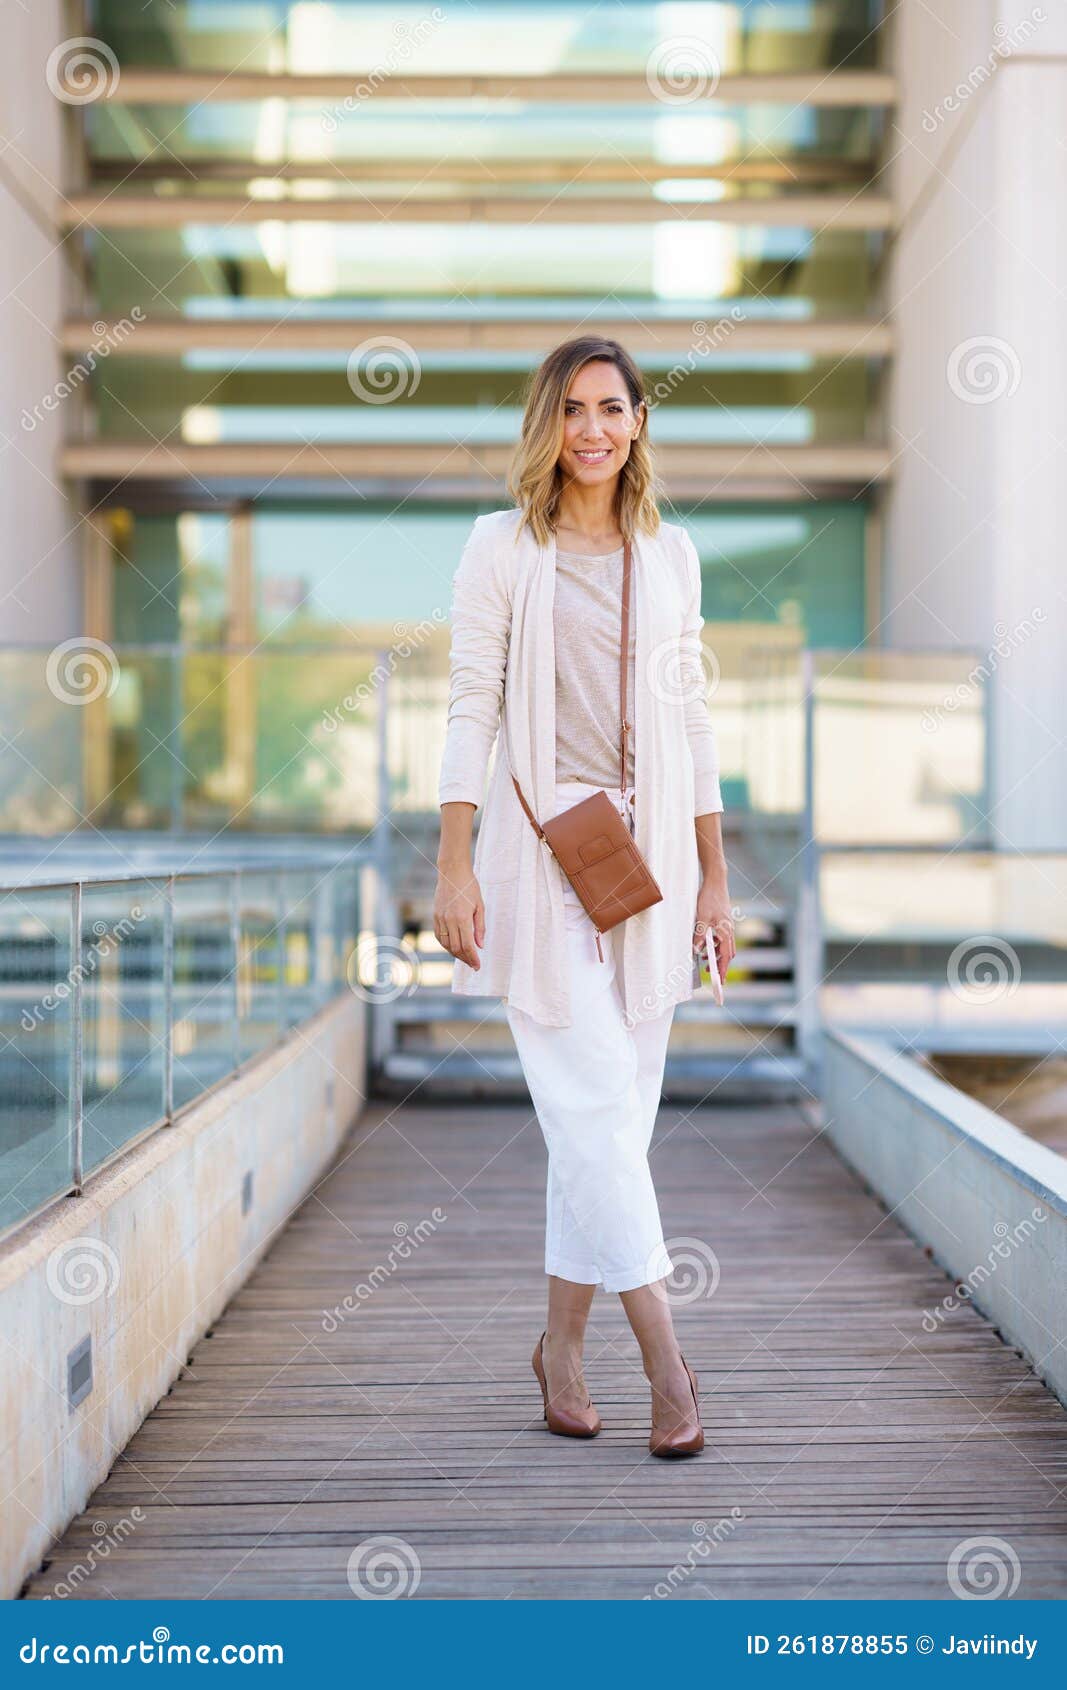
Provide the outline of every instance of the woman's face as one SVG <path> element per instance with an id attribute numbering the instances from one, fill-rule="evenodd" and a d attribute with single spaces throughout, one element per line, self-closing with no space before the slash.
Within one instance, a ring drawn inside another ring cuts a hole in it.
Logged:
<path id="1" fill-rule="evenodd" d="M 559 460 L 560 466 L 567 479 L 590 485 L 611 479 L 619 473 L 628 458 L 632 441 L 642 425 L 645 406 L 641 403 L 634 409 L 621 373 L 613 363 L 594 361 L 583 366 L 571 383 L 564 409 L 564 438 Z"/>

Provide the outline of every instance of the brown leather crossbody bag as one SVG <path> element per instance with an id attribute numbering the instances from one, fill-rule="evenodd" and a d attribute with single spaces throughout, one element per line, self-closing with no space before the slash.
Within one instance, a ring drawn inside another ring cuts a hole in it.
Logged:
<path id="1" fill-rule="evenodd" d="M 603 961 L 601 934 L 662 900 L 663 895 L 622 816 L 604 789 L 582 800 L 543 825 L 535 819 L 513 772 L 512 779 L 523 809 L 539 837 L 547 843 L 594 924 L 598 954 Z M 631 599 L 632 557 L 629 539 L 624 544 L 621 629 L 620 681 L 621 750 L 620 755 L 620 790 L 625 794 L 627 735 L 633 725 L 626 719 L 626 689 Z"/>

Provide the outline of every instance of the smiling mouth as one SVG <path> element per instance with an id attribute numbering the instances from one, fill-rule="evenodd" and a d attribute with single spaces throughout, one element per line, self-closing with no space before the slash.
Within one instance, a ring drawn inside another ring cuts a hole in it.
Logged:
<path id="1" fill-rule="evenodd" d="M 593 463 L 602 461 L 610 455 L 610 449 L 601 449 L 603 450 L 590 451 L 576 450 L 575 455 L 584 462 Z"/>

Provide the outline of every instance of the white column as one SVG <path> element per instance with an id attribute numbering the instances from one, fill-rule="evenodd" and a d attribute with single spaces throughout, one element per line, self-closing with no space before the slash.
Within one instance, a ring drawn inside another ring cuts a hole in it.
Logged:
<path id="1" fill-rule="evenodd" d="M 64 38 L 60 0 L 33 0 L 33 4 L 4 6 L 4 44 L 0 59 L 0 367 L 4 374 L 0 389 L 0 643 L 68 638 L 80 629 L 77 512 L 54 468 L 72 400 L 57 399 L 56 389 L 68 365 L 55 340 L 63 317 L 64 258 L 55 228 L 54 201 L 61 188 L 62 107 L 47 86 L 48 55 Z"/>
<path id="2" fill-rule="evenodd" d="M 991 675 L 993 713 L 991 818 L 994 841 L 1004 849 L 1067 845 L 1067 690 L 1063 673 L 1065 605 L 1061 539 L 1067 496 L 1067 7 L 1010 0 L 902 0 L 896 56 L 903 97 L 890 147 L 900 219 L 888 278 L 900 349 L 890 400 L 891 441 L 897 457 L 887 508 L 882 641 L 906 647 L 958 642 L 978 648 Z"/>

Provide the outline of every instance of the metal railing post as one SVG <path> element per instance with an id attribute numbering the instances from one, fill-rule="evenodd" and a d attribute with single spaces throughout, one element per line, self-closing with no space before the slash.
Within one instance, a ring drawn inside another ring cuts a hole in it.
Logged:
<path id="1" fill-rule="evenodd" d="M 84 1176 L 84 1050 L 82 972 L 82 884 L 76 881 L 71 889 L 70 911 L 71 927 L 70 957 L 71 963 L 70 1108 L 72 1185 L 79 1196 L 82 1191 Z"/>
<path id="2" fill-rule="evenodd" d="M 232 1002 L 233 1019 L 231 1052 L 232 1056 L 231 1070 L 236 1073 L 241 1065 L 240 969 L 240 890 L 241 870 L 233 870 L 231 876 L 229 911 L 230 941 L 233 960 L 232 977 L 233 981 Z"/>
<path id="3" fill-rule="evenodd" d="M 163 934 L 163 1005 L 164 1027 L 162 1090 L 162 1108 L 164 1121 L 169 1125 L 173 1123 L 174 1009 L 174 899 L 175 877 L 171 874 L 164 883 Z"/>
<path id="4" fill-rule="evenodd" d="M 796 957 L 797 1037 L 807 1083 L 817 1091 L 820 1065 L 820 991 L 822 968 L 819 850 L 817 838 L 815 733 L 816 719 L 815 653 L 806 647 L 800 656 L 803 697 L 803 738 L 804 780 L 800 861 L 800 882 L 796 916 Z"/>

